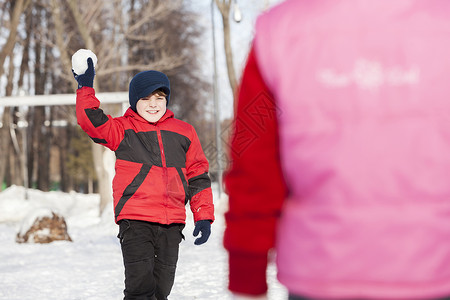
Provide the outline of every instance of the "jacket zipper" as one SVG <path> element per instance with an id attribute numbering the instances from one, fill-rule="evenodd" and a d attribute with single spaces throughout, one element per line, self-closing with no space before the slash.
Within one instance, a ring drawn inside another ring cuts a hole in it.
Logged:
<path id="1" fill-rule="evenodd" d="M 158 125 L 155 125 L 157 130 L 157 136 L 160 150 L 161 154 L 161 158 L 163 170 L 163 177 L 165 188 L 164 202 L 165 210 L 166 223 L 168 223 L 168 215 L 167 211 L 168 197 L 169 199 L 168 192 L 168 172 L 167 168 L 165 154 L 162 139 L 161 133 L 160 129 Z"/>

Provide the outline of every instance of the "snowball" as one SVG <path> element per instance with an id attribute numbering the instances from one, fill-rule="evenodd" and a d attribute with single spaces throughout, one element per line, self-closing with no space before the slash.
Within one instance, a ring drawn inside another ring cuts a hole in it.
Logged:
<path id="1" fill-rule="evenodd" d="M 84 74 L 88 67 L 87 62 L 87 58 L 91 57 L 95 68 L 97 64 L 97 57 L 91 50 L 85 49 L 80 49 L 72 55 L 72 68 L 74 72 L 78 75 Z"/>

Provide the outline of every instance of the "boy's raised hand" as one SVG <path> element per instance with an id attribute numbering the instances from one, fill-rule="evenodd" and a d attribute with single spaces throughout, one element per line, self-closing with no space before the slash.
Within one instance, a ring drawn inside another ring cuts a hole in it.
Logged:
<path id="1" fill-rule="evenodd" d="M 84 74 L 79 75 L 75 73 L 73 69 L 72 68 L 72 72 L 76 81 L 78 82 L 78 88 L 84 87 L 93 87 L 93 83 L 95 74 L 95 70 L 93 62 L 90 56 L 87 60 L 88 67 Z"/>
<path id="2" fill-rule="evenodd" d="M 200 245 L 206 242 L 208 239 L 211 233 L 211 224 L 210 220 L 200 220 L 195 223 L 195 227 L 193 233 L 193 234 L 196 238 L 201 231 L 201 236 L 194 241 L 195 246 L 196 245 Z"/>

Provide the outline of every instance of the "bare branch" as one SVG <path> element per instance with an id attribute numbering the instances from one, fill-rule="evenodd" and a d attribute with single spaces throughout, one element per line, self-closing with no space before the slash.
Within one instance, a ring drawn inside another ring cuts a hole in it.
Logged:
<path id="1" fill-rule="evenodd" d="M 23 12 L 27 7 L 30 4 L 31 0 L 16 0 L 15 3 L 10 22 L 9 35 L 5 44 L 0 52 L 0 78 L 3 73 L 3 66 L 7 56 L 9 56 L 13 50 L 16 42 L 17 30 L 18 26 L 20 22 L 20 18 Z"/>
<path id="2" fill-rule="evenodd" d="M 227 18 L 229 17 L 229 14 L 231 6 L 231 0 L 215 0 L 215 2 L 221 13 L 221 15 Z"/>
<path id="3" fill-rule="evenodd" d="M 58 48 L 61 56 L 62 72 L 64 78 L 69 77 L 69 70 L 71 70 L 71 61 L 69 57 L 66 45 L 63 39 L 64 33 L 64 28 L 61 16 L 60 7 L 56 0 L 51 0 L 51 12 L 53 17 L 53 21 L 55 25 L 56 35 L 55 33 L 56 43 Z"/>
<path id="4" fill-rule="evenodd" d="M 95 26 L 94 25 L 96 21 L 98 16 L 102 13 L 102 8 L 105 4 L 103 0 L 98 0 L 93 3 L 91 1 L 90 4 L 88 8 L 87 13 L 84 18 L 84 22 L 91 31 Z"/>
<path id="5" fill-rule="evenodd" d="M 128 28 L 125 34 L 129 34 L 137 30 L 147 23 L 149 19 L 165 18 L 169 16 L 170 9 L 168 9 L 168 4 L 160 2 L 155 6 L 149 5 L 147 5 L 147 6 L 144 13 L 142 14 L 146 17 L 145 18 L 141 18 L 135 23 Z"/>
<path id="6" fill-rule="evenodd" d="M 83 17 L 78 9 L 78 1 L 74 0 L 67 0 L 67 2 L 71 11 L 75 21 L 83 40 L 85 44 L 88 49 L 94 49 L 94 42 L 92 38 L 89 33 L 90 32 L 87 27 L 87 26 L 84 22 Z"/>
<path id="7" fill-rule="evenodd" d="M 126 35 L 126 38 L 129 40 L 133 41 L 137 41 L 154 42 L 159 39 L 163 36 L 164 30 L 162 29 L 157 29 L 157 30 L 152 32 L 152 34 L 146 35 L 136 35 L 130 34 Z"/>
<path id="8" fill-rule="evenodd" d="M 99 76 L 104 76 L 112 74 L 119 72 L 136 70 L 140 71 L 151 70 L 169 70 L 177 68 L 185 63 L 185 58 L 178 59 L 169 59 L 159 60 L 155 62 L 148 64 L 126 65 L 113 67 L 99 71 L 97 75 Z"/>

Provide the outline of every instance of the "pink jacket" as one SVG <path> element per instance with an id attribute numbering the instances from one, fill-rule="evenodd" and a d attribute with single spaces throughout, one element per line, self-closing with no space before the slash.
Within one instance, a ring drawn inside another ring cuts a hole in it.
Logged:
<path id="1" fill-rule="evenodd" d="M 282 207 L 276 234 L 278 277 L 291 293 L 312 297 L 348 298 L 361 297 L 384 299 L 426 299 L 450 295 L 450 0 L 359 0 L 349 1 L 327 0 L 288 0 L 260 17 L 257 22 L 253 50 L 262 79 L 273 96 L 277 110 L 280 165 L 289 194 Z M 250 253 L 257 248 L 233 243 L 231 236 L 238 231 L 225 233 L 226 248 L 235 253 Z M 230 195 L 230 210 L 228 220 L 231 230 L 241 215 L 234 213 L 239 205 Z M 230 188 L 240 175 L 231 168 Z"/>

